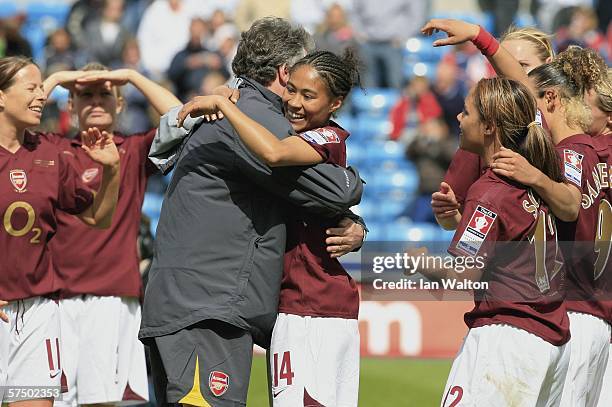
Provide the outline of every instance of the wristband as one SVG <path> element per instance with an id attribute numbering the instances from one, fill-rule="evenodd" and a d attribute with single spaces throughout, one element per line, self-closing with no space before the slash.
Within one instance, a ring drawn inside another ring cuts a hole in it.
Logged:
<path id="1" fill-rule="evenodd" d="M 472 41 L 475 46 L 479 49 L 484 56 L 489 57 L 493 56 L 497 51 L 499 47 L 499 42 L 488 32 L 481 26 L 479 26 L 479 31 L 476 37 Z"/>

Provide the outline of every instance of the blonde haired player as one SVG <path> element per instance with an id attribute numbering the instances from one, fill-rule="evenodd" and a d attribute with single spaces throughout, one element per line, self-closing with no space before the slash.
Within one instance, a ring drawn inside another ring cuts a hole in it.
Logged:
<path id="1" fill-rule="evenodd" d="M 77 221 L 99 228 L 108 227 L 112 220 L 118 197 L 120 168 L 119 153 L 107 133 L 89 128 L 83 135 L 83 151 L 101 167 L 101 184 L 95 196 L 85 184 L 67 156 L 55 145 L 46 141 L 39 133 L 31 133 L 27 129 L 39 125 L 46 98 L 40 71 L 31 60 L 21 57 L 0 58 L 0 142 L 0 210 L 4 221 L 0 228 L 0 245 L 3 258 L 0 264 L 0 274 L 3 278 L 0 288 L 0 298 L 9 301 L 4 310 L 8 317 L 8 323 L 0 321 L 0 359 L 1 363 L 0 372 L 10 393 L 4 394 L 4 402 L 25 407 L 51 407 L 62 382 L 62 354 L 60 346 L 61 335 L 58 305 L 56 301 L 56 277 L 53 268 L 50 244 L 57 230 L 57 221 L 60 211 L 79 216 Z"/>
<path id="2" fill-rule="evenodd" d="M 77 118 L 80 130 L 95 128 L 110 134 L 119 151 L 122 168 L 120 179 L 121 191 L 114 220 L 107 230 L 93 232 L 83 227 L 72 218 L 64 216 L 58 217 L 58 229 L 52 246 L 57 255 L 54 259 L 59 278 L 59 306 L 64 350 L 63 367 L 69 390 L 56 405 L 116 404 L 121 405 L 139 403 L 148 400 L 148 384 L 144 348 L 137 337 L 141 316 L 140 300 L 143 293 L 136 245 L 147 178 L 157 170 L 148 160 L 147 155 L 155 133 L 155 128 L 143 133 L 124 135 L 116 129 L 118 116 L 125 107 L 119 86 L 129 83 L 141 91 L 158 113 L 162 114 L 181 103 L 172 93 L 135 71 L 127 69 L 111 71 L 101 64 L 91 62 L 79 71 L 56 72 L 45 79 L 45 92 L 50 93 L 55 86 L 60 85 L 70 89 L 69 110 Z M 71 156 L 83 182 L 95 190 L 100 184 L 101 167 L 80 152 L 81 137 L 70 138 L 48 133 L 47 138 L 58 145 L 66 155 Z"/>
<path id="3" fill-rule="evenodd" d="M 610 291 L 606 288 L 611 280 L 609 259 L 612 218 L 609 202 L 605 200 L 608 175 L 608 147 L 600 147 L 596 138 L 608 119 L 601 112 L 596 114 L 597 106 L 592 103 L 579 128 L 569 132 L 570 136 L 560 141 L 554 138 L 563 132 L 563 123 L 548 111 L 553 138 L 556 142 L 559 154 L 563 159 L 564 172 L 569 183 L 578 187 L 581 193 L 581 203 L 578 221 L 559 225 L 559 240 L 562 241 L 568 273 L 567 285 L 568 293 L 566 301 L 571 323 L 572 343 L 572 354 L 562 399 L 561 406 L 595 406 L 604 381 L 603 377 L 608 356 L 611 331 L 609 311 L 610 305 Z M 544 65 L 531 72 L 530 77 L 548 107 L 552 105 L 551 98 L 555 90 L 561 103 L 554 103 L 555 110 L 566 110 L 565 122 L 577 121 L 590 93 L 595 92 L 596 86 L 607 79 L 607 66 L 601 57 L 593 50 L 572 47 L 556 56 L 553 63 Z M 534 177 L 533 169 L 522 157 L 506 150 L 495 157 L 494 170 L 516 181 L 523 182 Z M 574 102 L 564 96 L 574 94 Z"/>
<path id="4" fill-rule="evenodd" d="M 462 206 L 469 187 L 478 179 L 485 168 L 479 156 L 463 149 L 458 149 L 447 171 L 439 192 L 435 192 L 432 196 L 432 208 L 437 221 L 444 228 L 450 230 L 456 228 L 456 223 L 453 217 Z M 538 66 L 551 61 L 555 55 L 549 35 L 533 27 L 510 27 L 502 36 L 500 40 L 501 44 L 520 64 L 526 73 Z"/>
<path id="5" fill-rule="evenodd" d="M 600 129 L 598 134 L 595 139 L 599 142 L 602 149 L 606 149 L 608 154 L 608 173 L 612 176 L 612 69 L 608 69 L 607 74 L 603 81 L 596 83 L 593 91 L 589 91 L 586 98 L 593 113 L 593 126 L 595 130 Z M 597 407 L 607 407 L 612 405 L 612 337 L 611 339 L 608 360 L 603 380 L 603 385 Z M 608 297 L 608 322 L 612 324 L 612 283 L 610 283 L 607 293 Z M 608 177 L 607 197 L 603 199 L 607 202 L 608 207 L 612 208 L 612 188 L 610 184 L 612 180 Z M 612 274 L 612 252 L 608 252 L 607 267 L 607 271 L 608 275 Z M 607 231 L 607 243 L 609 244 L 612 239 L 610 227 L 601 231 Z M 606 234 L 602 234 L 603 242 L 606 243 Z M 607 226 L 611 226 L 609 222 Z"/>

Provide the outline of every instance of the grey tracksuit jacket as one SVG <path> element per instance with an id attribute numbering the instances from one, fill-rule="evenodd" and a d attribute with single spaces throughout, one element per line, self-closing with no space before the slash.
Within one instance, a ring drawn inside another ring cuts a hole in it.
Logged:
<path id="1" fill-rule="evenodd" d="M 176 128 L 176 118 L 180 107 L 173 109 L 163 117 L 150 154 L 163 170 L 175 169 L 163 203 L 157 231 L 154 257 L 145 294 L 139 338 L 143 339 L 169 334 L 206 319 L 221 320 L 249 331 L 258 345 L 268 347 L 276 316 L 285 247 L 285 218 L 287 211 L 306 211 L 332 218 L 346 214 L 349 208 L 360 201 L 363 185 L 356 171 L 329 164 L 320 164 L 310 168 L 298 167 L 270 168 L 260 162 L 243 144 L 227 120 L 207 123 L 190 120 L 186 125 L 192 131 Z M 282 101 L 278 96 L 255 81 L 243 77 L 237 107 L 282 139 L 294 132 L 282 113 Z"/>

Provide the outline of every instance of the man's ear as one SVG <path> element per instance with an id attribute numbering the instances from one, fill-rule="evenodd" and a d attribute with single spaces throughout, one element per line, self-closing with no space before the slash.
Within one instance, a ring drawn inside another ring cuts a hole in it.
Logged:
<path id="1" fill-rule="evenodd" d="M 5 92 L 0 90 L 0 109 L 4 110 L 6 101 L 6 96 Z"/>
<path id="2" fill-rule="evenodd" d="M 289 73 L 289 69 L 286 64 L 284 64 L 279 67 L 278 68 L 278 73 L 279 83 L 284 87 L 286 87 L 289 79 L 290 74 Z"/>

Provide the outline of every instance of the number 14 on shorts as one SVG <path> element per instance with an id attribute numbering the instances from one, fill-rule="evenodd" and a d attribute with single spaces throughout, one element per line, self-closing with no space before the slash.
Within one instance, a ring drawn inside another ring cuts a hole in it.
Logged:
<path id="1" fill-rule="evenodd" d="M 290 386 L 293 382 L 293 379 L 295 375 L 292 369 L 291 364 L 291 355 L 290 351 L 284 351 L 281 356 L 279 353 L 274 353 L 273 356 L 272 374 L 273 378 L 273 386 L 274 388 Z M 282 381 L 286 381 L 283 384 Z"/>

